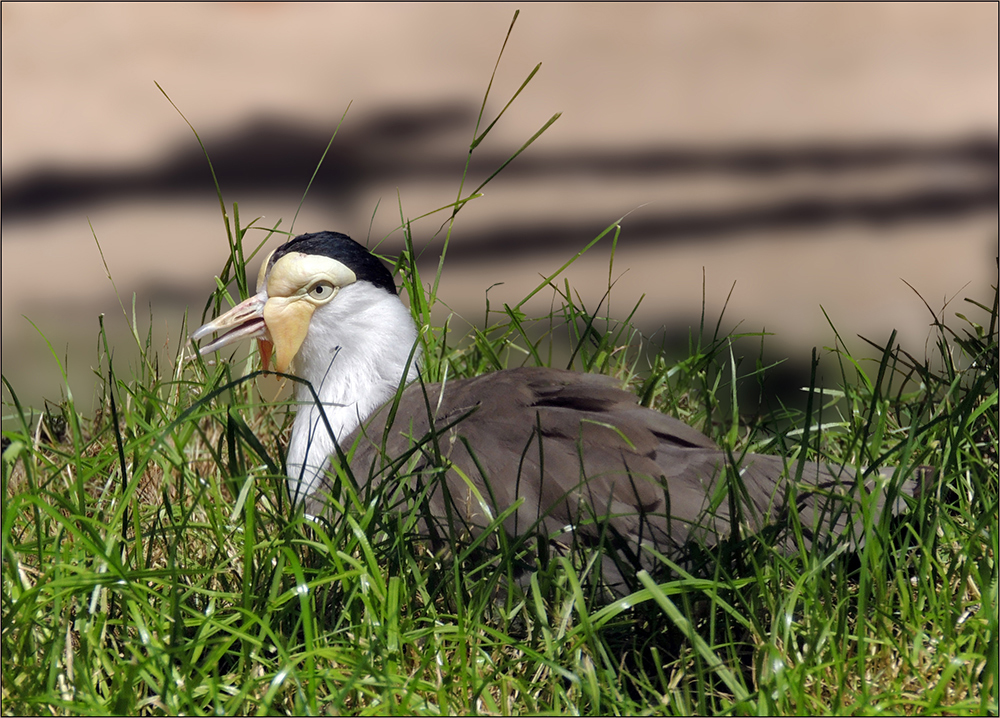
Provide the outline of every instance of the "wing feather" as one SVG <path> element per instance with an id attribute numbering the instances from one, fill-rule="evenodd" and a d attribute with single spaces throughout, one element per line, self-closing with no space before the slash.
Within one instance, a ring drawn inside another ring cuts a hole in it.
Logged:
<path id="1" fill-rule="evenodd" d="M 402 393 L 392 426 L 386 426 L 389 408 L 383 406 L 346 444 L 354 447 L 350 465 L 355 477 L 374 477 L 375 481 L 400 471 L 395 457 L 410 456 L 405 476 L 444 475 L 446 486 L 431 487 L 427 504 L 432 517 L 459 516 L 472 535 L 520 500 L 520 505 L 504 522 L 504 530 L 514 536 L 539 532 L 558 542 L 606 539 L 609 534 L 637 551 L 639 542 L 676 558 L 691 539 L 712 545 L 731 533 L 736 523 L 742 530 L 756 532 L 796 510 L 806 540 L 856 527 L 849 519 L 849 504 L 857 479 L 852 469 L 805 462 L 800 481 L 796 482 L 797 465 L 786 466 L 782 457 L 749 454 L 733 467 L 730 457 L 703 434 L 674 418 L 637 405 L 636 397 L 620 388 L 614 378 L 545 368 L 520 368 L 442 384 L 413 384 Z M 309 513 L 323 513 L 322 491 L 307 500 Z M 908 481 L 902 489 L 911 494 L 915 486 Z M 735 502 L 726 492 L 736 490 Z M 617 568 L 605 565 L 606 574 Z"/>

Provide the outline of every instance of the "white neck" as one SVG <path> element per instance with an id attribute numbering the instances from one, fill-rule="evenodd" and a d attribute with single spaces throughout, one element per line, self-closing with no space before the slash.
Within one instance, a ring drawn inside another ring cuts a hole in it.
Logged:
<path id="1" fill-rule="evenodd" d="M 409 311 L 397 296 L 366 283 L 358 283 L 342 287 L 335 299 L 314 311 L 307 336 L 295 358 L 295 373 L 310 382 L 320 400 L 319 407 L 307 386 L 300 384 L 296 387 L 297 410 L 287 456 L 290 492 L 294 501 L 300 501 L 321 487 L 322 476 L 336 450 L 335 441 L 346 451 L 350 446 L 343 443 L 360 424 L 394 395 L 405 373 L 405 384 L 416 378 L 419 346 L 411 359 L 417 336 L 417 330 Z M 333 434 L 322 420 L 321 411 L 325 414 Z"/>

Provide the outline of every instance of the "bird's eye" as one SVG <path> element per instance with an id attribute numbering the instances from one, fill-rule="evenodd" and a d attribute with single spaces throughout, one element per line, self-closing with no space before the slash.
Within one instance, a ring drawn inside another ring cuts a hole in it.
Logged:
<path id="1" fill-rule="evenodd" d="M 320 281 L 315 284 L 309 289 L 309 293 L 313 299 L 324 301 L 329 300 L 335 292 L 335 288 L 330 282 L 324 281 Z"/>

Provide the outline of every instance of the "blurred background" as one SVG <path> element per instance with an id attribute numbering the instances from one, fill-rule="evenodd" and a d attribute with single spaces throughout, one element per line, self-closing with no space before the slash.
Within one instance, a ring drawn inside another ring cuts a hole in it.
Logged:
<path id="1" fill-rule="evenodd" d="M 824 310 L 853 352 L 872 355 L 858 334 L 883 343 L 894 329 L 909 352 L 922 357 L 931 333 L 932 310 L 956 323 L 954 312 L 978 316 L 965 297 L 989 302 L 997 277 L 998 4 L 531 4 L 523 7 L 497 72 L 484 116 L 491 122 L 538 62 L 543 67 L 474 154 L 466 192 L 487 177 L 558 111 L 562 117 L 458 215 L 439 297 L 462 319 L 482 324 L 486 303 L 515 302 L 607 227 L 624 217 L 613 265 L 611 314 L 623 318 L 642 300 L 633 320 L 652 340 L 685 345 L 703 310 L 712 328 L 724 309 L 722 331 L 768 332 L 767 355 L 788 360 L 776 373 L 778 389 L 804 385 L 812 347 L 835 343 Z M 65 392 L 53 351 L 66 365 L 78 408 L 92 409 L 99 315 L 104 314 L 120 377 L 135 354 L 118 295 L 167 357 L 175 355 L 186 308 L 196 324 L 228 252 L 219 205 L 206 162 L 191 131 L 153 83 L 157 82 L 201 134 L 230 209 L 238 201 L 242 221 L 288 229 L 309 179 L 340 117 L 351 107 L 294 225 L 295 232 L 337 229 L 392 254 L 401 247 L 400 216 L 413 218 L 455 200 L 484 93 L 517 4 L 118 4 L 2 3 L 2 370 L 24 404 L 59 401 Z M 611 245 L 606 239 L 567 274 L 587 307 L 595 308 L 608 288 Z M 440 251 L 442 214 L 412 225 L 425 272 L 433 272 Z M 547 314 L 553 293 L 542 292 L 528 314 Z"/>

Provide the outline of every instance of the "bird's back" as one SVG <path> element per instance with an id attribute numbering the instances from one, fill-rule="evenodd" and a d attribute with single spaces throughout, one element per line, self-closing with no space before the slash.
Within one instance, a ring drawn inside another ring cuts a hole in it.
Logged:
<path id="1" fill-rule="evenodd" d="M 876 517 L 888 502 L 900 507 L 899 492 L 912 494 L 916 484 L 907 480 L 895 491 L 887 477 L 876 474 L 865 478 L 866 491 L 857 491 L 857 469 L 806 462 L 786 462 L 782 457 L 753 454 L 733 458 L 698 431 L 676 419 L 642 406 L 611 377 L 544 368 L 519 368 L 441 384 L 411 384 L 395 402 L 383 407 L 344 444 L 356 482 L 373 486 L 386 481 L 423 482 L 427 489 L 427 513 L 440 523 L 436 530 L 475 536 L 509 508 L 518 505 L 501 523 L 510 537 L 544 535 L 557 546 L 606 542 L 625 545 L 643 566 L 652 564 L 650 549 L 678 560 L 692 541 L 709 546 L 732 534 L 735 523 L 742 532 L 756 532 L 797 515 L 807 548 L 816 538 L 828 539 L 850 530 L 862 541 L 860 501 L 873 502 Z M 307 498 L 307 513 L 324 514 L 324 490 Z M 789 530 L 777 545 L 791 548 L 796 540 Z M 605 573 L 621 579 L 616 566 L 605 565 Z"/>

